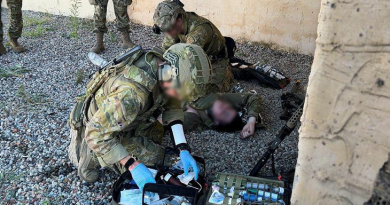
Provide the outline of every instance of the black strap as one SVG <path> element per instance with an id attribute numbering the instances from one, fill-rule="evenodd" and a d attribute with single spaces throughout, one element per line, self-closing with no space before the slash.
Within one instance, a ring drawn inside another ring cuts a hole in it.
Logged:
<path id="1" fill-rule="evenodd" d="M 136 158 L 130 158 L 125 164 L 124 166 L 126 170 L 126 171 L 130 169 L 129 168 L 136 160 Z"/>
<path id="2" fill-rule="evenodd" d="M 275 162 L 274 153 L 272 153 L 271 157 L 272 167 L 272 171 L 273 175 L 276 175 Z"/>

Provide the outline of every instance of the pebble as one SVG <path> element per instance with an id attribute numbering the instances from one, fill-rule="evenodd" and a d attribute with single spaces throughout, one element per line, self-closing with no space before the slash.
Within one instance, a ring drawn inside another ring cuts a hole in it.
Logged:
<path id="1" fill-rule="evenodd" d="M 68 117 L 77 96 L 84 94 L 88 76 L 98 69 L 87 60 L 87 53 L 94 43 L 94 35 L 92 31 L 93 20 L 80 19 L 79 39 L 69 37 L 71 30 L 69 17 L 51 15 L 37 12 L 23 11 L 24 18 L 46 18 L 50 21 L 40 26 L 47 29 L 41 37 L 27 37 L 25 33 L 36 30 L 37 25 L 24 25 L 24 36 L 19 41 L 28 51 L 16 55 L 7 45 L 7 54 L 0 57 L 0 68 L 7 68 L 17 65 L 21 65 L 30 71 L 20 77 L 4 78 L 0 80 L 0 154 L 0 174 L 7 180 L 1 183 L 0 193 L 2 202 L 6 204 L 45 204 L 49 201 L 53 204 L 107 204 L 111 198 L 111 187 L 118 176 L 109 170 L 101 169 L 101 179 L 93 184 L 81 182 L 76 169 L 70 165 L 67 155 L 67 148 L 70 141 L 69 137 Z M 260 87 L 256 82 L 235 81 L 235 92 L 251 92 L 260 94 L 263 100 L 261 113 L 264 119 L 266 128 L 255 132 L 255 136 L 247 140 L 239 140 L 239 133 L 220 133 L 210 130 L 189 133 L 188 139 L 194 154 L 205 157 L 209 179 L 213 178 L 217 172 L 227 172 L 241 174 L 247 174 L 265 151 L 267 143 L 272 140 L 284 123 L 278 119 L 281 112 L 280 97 L 284 90 L 273 90 L 269 88 Z M 278 51 L 253 43 L 238 42 L 238 50 L 246 55 L 238 56 L 250 62 L 259 61 L 279 69 L 292 79 L 300 79 L 303 85 L 307 84 L 312 60 L 311 56 Z M 298 134 L 296 130 L 283 142 L 283 149 L 275 154 L 277 168 L 285 170 L 295 167 L 297 155 Z M 163 35 L 154 35 L 149 27 L 131 23 L 131 39 L 146 49 L 161 45 Z M 115 38 L 105 35 L 106 51 L 102 53 L 102 58 L 109 59 L 124 51 L 120 48 L 120 38 L 113 22 L 108 23 L 109 30 Z M 3 9 L 3 20 L 6 32 L 8 25 L 8 9 Z M 76 74 L 85 72 L 80 84 L 76 84 Z M 33 105 L 27 101 L 36 98 L 40 103 Z M 164 137 L 164 145 L 170 145 L 170 137 Z M 270 165 L 260 174 L 270 174 Z M 4 42 L 8 42 L 8 36 L 4 35 Z M 27 96 L 20 93 L 23 88 Z"/>

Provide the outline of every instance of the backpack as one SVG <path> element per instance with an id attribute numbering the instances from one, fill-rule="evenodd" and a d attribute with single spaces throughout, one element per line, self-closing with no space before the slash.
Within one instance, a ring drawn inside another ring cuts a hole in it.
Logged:
<path id="1" fill-rule="evenodd" d="M 161 177 L 168 173 L 181 174 L 185 173 L 182 170 L 172 169 L 167 159 L 171 158 L 171 157 L 179 154 L 178 150 L 169 147 L 165 149 L 164 159 L 162 164 L 149 167 L 147 167 L 158 171 L 155 178 L 156 183 L 149 183 L 145 185 L 142 194 L 142 201 L 144 205 L 145 199 L 150 192 L 158 194 L 161 198 L 165 198 L 169 199 L 169 196 L 173 196 L 184 197 L 189 201 L 189 205 L 199 205 L 203 204 L 204 199 L 209 189 L 208 184 L 205 179 L 205 161 L 203 158 L 195 156 L 194 157 L 198 164 L 202 165 L 201 167 L 201 171 L 196 182 L 193 179 L 190 183 L 190 186 L 185 187 L 183 186 L 179 186 L 166 183 Z M 132 175 L 128 170 L 122 174 L 114 184 L 112 190 L 112 199 L 111 204 L 116 205 L 119 203 L 121 195 L 121 191 L 129 189 L 133 189 L 138 188 L 131 183 L 132 179 Z"/>

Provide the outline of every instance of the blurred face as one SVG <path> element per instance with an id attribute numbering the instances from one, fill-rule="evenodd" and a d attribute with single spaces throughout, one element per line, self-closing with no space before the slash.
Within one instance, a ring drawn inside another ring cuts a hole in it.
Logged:
<path id="1" fill-rule="evenodd" d="M 169 96 L 170 97 L 180 100 L 182 100 L 182 98 L 177 91 L 177 90 L 172 88 L 171 85 L 173 83 L 169 82 L 164 82 L 161 87 L 162 87 L 163 90 L 165 94 Z"/>
<path id="2" fill-rule="evenodd" d="M 176 21 L 176 23 L 171 27 L 173 28 L 171 28 L 165 32 L 168 35 L 172 37 L 176 37 L 177 36 L 181 33 L 182 33 L 183 27 L 183 20 L 180 18 L 179 17 Z"/>
<path id="3" fill-rule="evenodd" d="M 229 124 L 233 121 L 237 114 L 237 111 L 228 103 L 224 101 L 218 100 L 216 100 L 213 104 L 211 111 L 214 119 L 214 123 L 217 125 L 224 125 Z"/>

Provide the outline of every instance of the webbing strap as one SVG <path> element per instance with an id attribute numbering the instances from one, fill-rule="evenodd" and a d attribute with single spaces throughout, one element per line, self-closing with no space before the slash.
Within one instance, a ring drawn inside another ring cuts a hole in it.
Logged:
<path id="1" fill-rule="evenodd" d="M 235 198 L 235 199 L 239 197 L 239 194 L 241 185 L 243 178 L 241 177 L 236 177 L 234 189 L 234 194 L 233 198 Z"/>
<path id="2" fill-rule="evenodd" d="M 224 174 L 220 174 L 219 179 L 219 187 L 223 188 L 224 186 L 225 178 L 226 180 L 226 175 Z"/>
<path id="3" fill-rule="evenodd" d="M 241 185 L 243 178 L 241 177 L 236 177 L 235 188 L 235 189 L 239 189 L 241 186 Z"/>
<path id="4" fill-rule="evenodd" d="M 227 184 L 227 188 L 230 189 L 232 187 L 233 181 L 235 178 L 234 176 L 229 176 L 229 178 Z"/>

